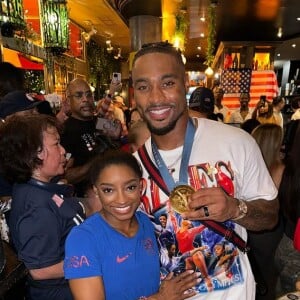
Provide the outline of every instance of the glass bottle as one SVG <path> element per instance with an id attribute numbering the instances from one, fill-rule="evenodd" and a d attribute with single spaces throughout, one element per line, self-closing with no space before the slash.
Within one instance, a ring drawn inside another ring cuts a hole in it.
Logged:
<path id="1" fill-rule="evenodd" d="M 233 61 L 233 68 L 238 68 L 239 67 L 239 63 L 238 58 L 236 53 L 235 53 Z"/>

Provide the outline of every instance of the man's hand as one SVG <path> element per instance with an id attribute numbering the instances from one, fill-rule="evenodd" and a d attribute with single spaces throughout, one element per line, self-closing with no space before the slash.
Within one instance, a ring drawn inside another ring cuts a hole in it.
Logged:
<path id="1" fill-rule="evenodd" d="M 219 187 L 213 187 L 211 188 L 203 188 L 198 190 L 189 197 L 188 201 L 189 211 L 182 213 L 182 217 L 191 220 L 213 220 L 218 222 L 222 222 L 236 218 L 240 213 L 239 204 L 239 200 L 228 195 Z M 272 200 L 256 199 L 257 200 L 246 201 L 247 205 L 247 215 L 236 221 L 234 221 L 249 230 L 258 231 L 272 229 L 277 224 L 278 220 L 279 203 L 277 198 Z"/>
<path id="2" fill-rule="evenodd" d="M 219 222 L 223 222 L 230 219 L 235 218 L 239 212 L 238 203 L 237 199 L 229 196 L 224 192 L 222 188 L 218 187 L 214 187 L 210 188 L 203 188 L 198 190 L 190 196 L 188 200 L 188 205 L 191 210 L 181 215 L 190 220 L 214 220 Z"/>

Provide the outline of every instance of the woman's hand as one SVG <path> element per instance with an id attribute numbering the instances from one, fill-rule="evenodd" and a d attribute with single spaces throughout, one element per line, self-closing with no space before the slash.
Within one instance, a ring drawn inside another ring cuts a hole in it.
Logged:
<path id="1" fill-rule="evenodd" d="M 191 270 L 189 270 L 175 277 L 173 273 L 168 274 L 168 275 L 162 283 L 160 287 L 159 292 L 152 296 L 146 298 L 152 300 L 166 300 L 164 299 L 173 300 L 179 300 L 188 298 L 196 294 L 195 290 L 191 289 L 201 281 L 199 277 L 201 273 L 197 273 Z"/>

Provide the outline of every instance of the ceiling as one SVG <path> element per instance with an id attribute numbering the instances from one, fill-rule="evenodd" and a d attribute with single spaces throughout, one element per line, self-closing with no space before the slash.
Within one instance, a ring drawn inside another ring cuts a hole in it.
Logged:
<path id="1" fill-rule="evenodd" d="M 142 1 L 138 0 L 68 0 L 69 14 L 71 19 L 87 31 L 91 30 L 91 25 L 96 28 L 97 34 L 92 38 L 103 44 L 108 37 L 115 48 L 122 47 L 122 57 L 127 57 L 131 49 L 130 43 L 129 18 L 135 15 L 152 15 L 160 17 L 163 15 L 162 7 L 171 7 L 161 4 L 168 2 L 174 10 L 174 5 L 184 13 L 189 25 L 186 40 L 185 53 L 188 63 L 198 69 L 202 67 L 206 57 L 208 26 L 208 8 L 213 5 L 216 16 L 216 49 L 220 41 L 239 41 L 278 42 L 277 52 L 281 51 L 281 59 L 300 59 L 300 21 L 296 19 L 300 17 L 300 9 L 299 0 L 146 0 Z M 299 42 L 295 49 L 290 46 L 291 42 Z M 277 36 L 280 26 L 282 30 L 282 38 Z M 199 17 L 205 17 L 205 22 L 201 21 Z M 204 33 L 204 37 L 200 37 L 200 33 Z"/>

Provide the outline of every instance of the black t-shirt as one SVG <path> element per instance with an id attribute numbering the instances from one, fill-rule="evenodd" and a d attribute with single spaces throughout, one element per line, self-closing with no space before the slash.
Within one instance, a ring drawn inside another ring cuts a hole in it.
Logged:
<path id="1" fill-rule="evenodd" d="M 95 154 L 97 147 L 96 133 L 95 124 L 95 120 L 85 121 L 79 120 L 71 117 L 65 121 L 63 133 L 61 137 L 61 144 L 65 149 L 67 153 L 71 153 L 74 160 L 74 166 L 80 166 L 84 164 L 90 160 Z"/>
<path id="2" fill-rule="evenodd" d="M 91 160 L 95 155 L 103 153 L 106 149 L 114 149 L 118 147 L 118 145 L 113 143 L 110 139 L 106 137 L 99 134 L 96 129 L 95 120 L 91 120 L 85 121 L 79 120 L 71 117 L 65 121 L 63 133 L 61 136 L 61 144 L 65 149 L 67 153 L 71 153 L 74 160 L 73 167 L 81 166 Z M 75 192 L 78 197 L 83 197 L 88 183 L 88 181 L 86 180 L 75 185 Z"/>

